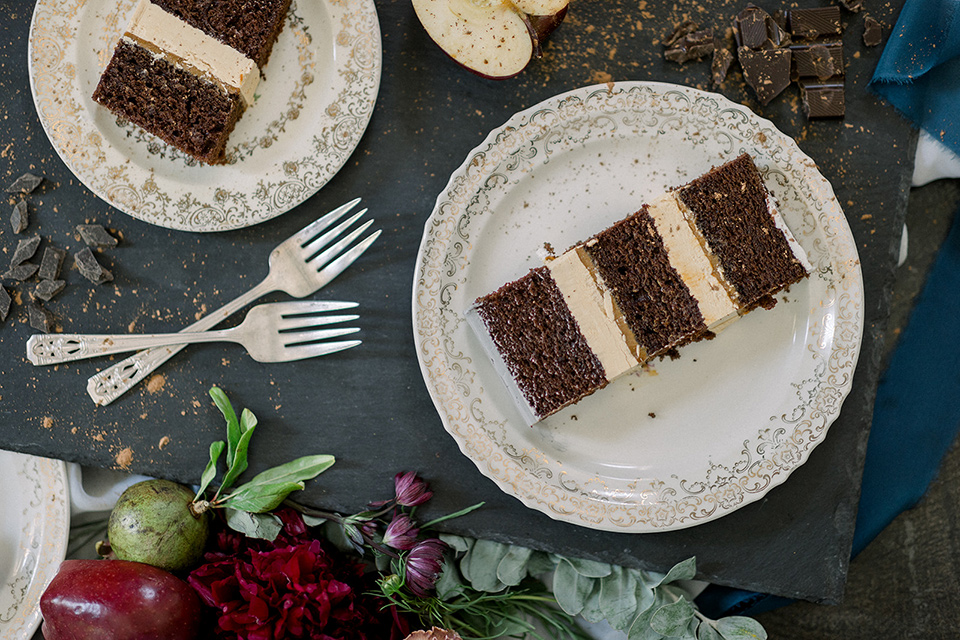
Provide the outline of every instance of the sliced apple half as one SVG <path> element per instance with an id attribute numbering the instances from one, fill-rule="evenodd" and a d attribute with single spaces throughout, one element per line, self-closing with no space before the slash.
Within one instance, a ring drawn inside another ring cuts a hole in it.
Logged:
<path id="1" fill-rule="evenodd" d="M 484 77 L 502 79 L 513 77 L 522 71 L 532 59 L 541 55 L 541 42 L 561 23 L 570 0 L 411 0 L 418 18 L 433 41 L 455 61 L 464 67 Z"/>

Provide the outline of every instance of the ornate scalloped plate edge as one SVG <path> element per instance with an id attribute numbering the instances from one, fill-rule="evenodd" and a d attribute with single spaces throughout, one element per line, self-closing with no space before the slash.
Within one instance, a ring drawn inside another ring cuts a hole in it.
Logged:
<path id="1" fill-rule="evenodd" d="M 855 242 L 829 182 L 817 171 L 816 164 L 770 122 L 719 95 L 680 86 L 653 82 L 622 82 L 578 89 L 558 95 L 514 115 L 476 147 L 450 178 L 425 226 L 413 280 L 413 330 L 421 372 L 444 427 L 472 463 L 504 492 L 555 519 L 599 530 L 640 533 L 681 529 L 717 519 L 761 498 L 801 466 L 827 433 L 851 387 L 863 330 L 863 285 Z M 618 487 L 576 478 L 558 462 L 516 434 L 515 426 L 491 409 L 469 350 L 457 340 L 463 309 L 453 307 L 475 247 L 470 228 L 490 212 L 490 191 L 509 181 L 510 171 L 532 172 L 537 162 L 551 162 L 551 153 L 568 143 L 580 144 L 591 137 L 588 124 L 593 120 L 613 122 L 624 109 L 635 119 L 648 119 L 653 137 L 689 123 L 700 132 L 710 127 L 732 154 L 746 150 L 770 163 L 764 178 L 787 182 L 805 207 L 801 235 L 816 230 L 815 238 L 800 237 L 814 264 L 814 274 L 830 312 L 813 323 L 806 350 L 812 352 L 810 376 L 789 385 L 800 402 L 795 408 L 769 416 L 769 425 L 756 425 L 734 459 L 703 461 L 702 478 L 641 477 Z M 814 341 L 828 346 L 822 358 Z"/>
<path id="2" fill-rule="evenodd" d="M 39 607 L 41 595 L 56 573 L 66 554 L 69 532 L 70 509 L 65 462 L 6 451 L 0 451 L 0 477 L 4 490 L 4 546 L 0 550 L 5 563 L 10 562 L 12 571 L 9 575 L 0 576 L 5 581 L 0 587 L 0 636 L 12 640 L 27 640 L 33 637 L 41 618 Z"/>
<path id="3" fill-rule="evenodd" d="M 380 85 L 382 46 L 374 1 L 323 0 L 315 5 L 294 0 L 283 31 L 266 67 L 258 101 L 240 120 L 228 144 L 226 165 L 205 166 L 136 127 L 113 117 L 89 97 L 136 0 L 39 0 L 34 10 L 28 42 L 28 64 L 31 89 L 39 119 L 56 152 L 78 179 L 99 197 L 130 216 L 161 227 L 194 232 L 217 232 L 255 225 L 286 212 L 316 193 L 341 169 L 358 144 L 372 116 Z M 330 40 L 319 44 L 313 39 L 326 29 Z"/>

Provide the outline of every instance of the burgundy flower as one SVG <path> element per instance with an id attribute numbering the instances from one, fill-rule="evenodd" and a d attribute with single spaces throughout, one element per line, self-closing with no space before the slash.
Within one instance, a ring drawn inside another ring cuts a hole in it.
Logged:
<path id="1" fill-rule="evenodd" d="M 409 587 L 412 594 L 418 597 L 426 597 L 434 588 L 442 568 L 444 551 L 449 547 L 438 539 L 430 538 L 417 543 L 410 551 L 406 558 L 405 567 L 405 582 Z"/>
<path id="2" fill-rule="evenodd" d="M 407 514 L 400 514 L 395 517 L 387 527 L 382 540 L 384 545 L 400 550 L 409 550 L 414 547 L 419 530 Z"/>
<path id="3" fill-rule="evenodd" d="M 396 500 L 399 505 L 410 507 L 421 505 L 430 499 L 433 495 L 425 481 L 417 477 L 414 472 L 403 472 L 397 474 L 394 479 L 395 483 L 396 496 Z"/>

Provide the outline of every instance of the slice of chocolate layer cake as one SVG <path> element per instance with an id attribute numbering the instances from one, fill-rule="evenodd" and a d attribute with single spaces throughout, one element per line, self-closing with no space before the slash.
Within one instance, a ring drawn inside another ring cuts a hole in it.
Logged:
<path id="1" fill-rule="evenodd" d="M 805 254 L 781 218 L 750 156 L 742 155 L 685 186 L 658 197 L 637 212 L 560 255 L 529 274 L 476 301 L 466 315 L 529 423 L 535 422 L 597 390 L 652 358 L 660 357 L 684 345 L 716 333 L 753 308 L 774 304 L 773 294 L 806 277 L 811 269 Z"/>
<path id="2" fill-rule="evenodd" d="M 244 111 L 253 101 L 260 78 L 260 65 L 264 63 L 282 26 L 290 0 L 225 0 L 213 4 L 196 0 L 141 0 L 94 92 L 93 100 L 198 160 L 211 164 L 223 161 L 228 137 Z"/>

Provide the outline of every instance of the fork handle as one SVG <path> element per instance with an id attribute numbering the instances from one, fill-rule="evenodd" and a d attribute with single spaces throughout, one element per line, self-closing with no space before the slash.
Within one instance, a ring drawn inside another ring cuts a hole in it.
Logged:
<path id="1" fill-rule="evenodd" d="M 60 334 L 40 334 L 31 336 L 27 342 L 27 359 L 35 365 L 45 365 L 56 364 L 112 354 L 171 345 L 185 346 L 183 342 L 191 343 L 225 341 L 230 341 L 232 331 L 228 330 L 191 333 L 187 335 L 175 334 L 130 334 L 108 335 Z"/>
<path id="2" fill-rule="evenodd" d="M 97 405 L 105 406 L 133 387 L 186 346 L 182 343 L 148 349 L 134 354 L 89 378 L 87 386 L 87 393 Z M 269 274 L 263 281 L 242 295 L 182 330 L 184 332 L 198 332 L 207 330 L 250 303 L 275 290 L 275 285 Z"/>

